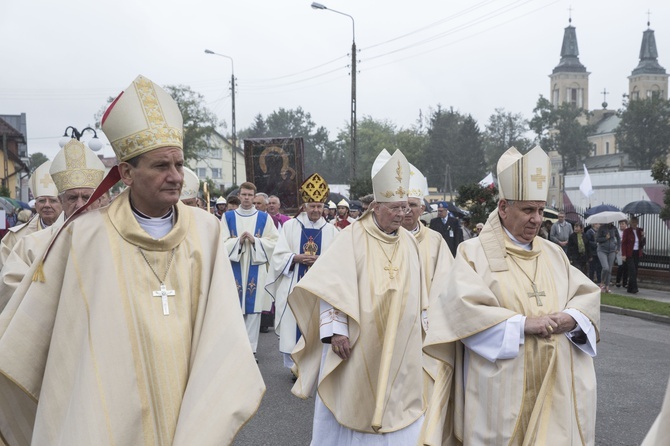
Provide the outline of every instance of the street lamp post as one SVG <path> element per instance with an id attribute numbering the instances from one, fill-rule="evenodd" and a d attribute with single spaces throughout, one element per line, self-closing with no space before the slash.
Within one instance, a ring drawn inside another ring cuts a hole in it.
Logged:
<path id="1" fill-rule="evenodd" d="M 233 185 L 237 185 L 237 146 L 236 123 L 235 94 L 235 86 L 234 63 L 232 57 L 222 54 L 217 53 L 207 49 L 205 49 L 205 53 L 208 54 L 215 55 L 229 59 L 231 62 L 231 78 L 230 83 L 232 106 L 231 130 L 232 134 L 232 179 Z"/>
<path id="2" fill-rule="evenodd" d="M 85 128 L 80 131 L 73 126 L 69 126 L 65 129 L 63 137 L 59 141 L 59 146 L 62 148 L 72 139 L 80 140 L 83 135 L 87 130 L 93 132 L 93 137 L 87 144 L 90 149 L 97 152 L 104 146 L 103 142 L 98 138 L 97 133 L 94 128 L 88 127 Z M 70 134 L 67 134 L 69 130 Z"/>
<path id="3" fill-rule="evenodd" d="M 356 180 L 356 124 L 357 120 L 356 115 L 356 75 L 357 71 L 356 64 L 355 24 L 354 19 L 351 15 L 335 10 L 329 8 L 322 4 L 315 2 L 311 4 L 312 9 L 326 10 L 349 17 L 352 21 L 352 25 L 351 72 L 351 121 L 350 130 L 351 148 L 350 181 Z"/>

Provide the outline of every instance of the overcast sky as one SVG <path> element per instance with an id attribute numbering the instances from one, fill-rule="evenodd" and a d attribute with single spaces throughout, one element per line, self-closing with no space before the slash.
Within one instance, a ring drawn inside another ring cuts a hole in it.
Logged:
<path id="1" fill-rule="evenodd" d="M 0 72 L 0 114 L 27 113 L 29 153 L 42 152 L 51 158 L 59 149 L 58 140 L 68 124 L 80 128 L 93 123 L 94 113 L 141 74 L 161 85 L 185 84 L 204 95 L 209 108 L 230 125 L 231 100 L 228 88 L 231 71 L 230 60 L 203 53 L 206 48 L 233 57 L 238 86 L 236 92 L 237 130 L 248 127 L 259 112 L 265 116 L 281 107 L 289 109 L 302 106 L 318 125 L 326 126 L 332 140 L 349 119 L 351 85 L 349 75 L 352 24 L 350 18 L 328 11 L 311 9 L 309 0 L 117 0 L 108 3 L 83 0 L 7 0 L 0 7 L 0 46 L 3 63 Z M 636 67 L 648 9 L 656 37 L 660 64 L 670 70 L 670 30 L 660 25 L 670 23 L 670 9 L 664 0 L 595 0 L 585 1 L 549 0 L 321 0 L 324 5 L 354 16 L 358 54 L 357 115 L 390 120 L 400 128 L 413 126 L 419 115 L 440 104 L 474 116 L 482 130 L 497 107 L 530 117 L 539 94 L 548 95 L 550 72 L 558 64 L 562 39 L 572 6 L 572 24 L 576 27 L 581 61 L 590 73 L 589 108 L 599 108 L 607 88 L 609 108 L 619 109 L 632 70 Z M 105 155 L 112 156 L 111 147 L 104 148 Z"/>

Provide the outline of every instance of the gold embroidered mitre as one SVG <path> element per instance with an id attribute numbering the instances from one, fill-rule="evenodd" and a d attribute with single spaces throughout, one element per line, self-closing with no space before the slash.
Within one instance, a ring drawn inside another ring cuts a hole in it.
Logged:
<path id="1" fill-rule="evenodd" d="M 327 203 L 330 192 L 329 185 L 318 173 L 314 173 L 307 178 L 300 186 L 299 191 L 302 199 L 304 203 Z"/>
<path id="2" fill-rule="evenodd" d="M 427 180 L 425 176 L 413 165 L 410 163 L 409 165 L 410 169 L 410 173 L 408 193 L 408 197 L 419 198 L 423 200 L 425 197 L 429 195 Z"/>
<path id="3" fill-rule="evenodd" d="M 372 175 L 374 198 L 376 202 L 387 202 L 406 201 L 408 197 L 409 182 L 410 172 L 409 163 L 400 150 L 396 150 L 392 156 L 388 157 L 388 152 L 384 149 L 378 156 L 373 164 Z"/>
<path id="4" fill-rule="evenodd" d="M 497 170 L 500 198 L 508 200 L 537 201 L 547 201 L 548 187 L 550 176 L 550 159 L 541 147 L 537 146 L 523 156 L 516 148 L 512 147 L 505 152 L 498 161 Z"/>
<path id="5" fill-rule="evenodd" d="M 96 154 L 81 142 L 73 138 L 57 153 L 52 162 L 49 172 L 60 194 L 68 189 L 80 188 L 91 188 L 95 189 L 101 183 L 105 173 L 105 166 Z"/>
<path id="6" fill-rule="evenodd" d="M 200 182 L 196 174 L 190 169 L 186 167 L 183 167 L 184 175 L 184 179 L 180 199 L 181 200 L 196 198 L 200 187 Z"/>
<path id="7" fill-rule="evenodd" d="M 36 197 L 46 196 L 57 197 L 59 192 L 49 172 L 52 163 L 51 161 L 47 161 L 35 169 L 35 170 L 30 178 L 30 188 L 35 199 Z"/>
<path id="8" fill-rule="evenodd" d="M 119 95 L 107 109 L 102 119 L 102 129 L 109 140 L 119 161 L 126 161 L 151 150 L 167 147 L 176 147 L 183 150 L 183 119 L 177 104 L 172 97 L 159 86 L 143 76 L 138 76 L 128 88 Z"/>

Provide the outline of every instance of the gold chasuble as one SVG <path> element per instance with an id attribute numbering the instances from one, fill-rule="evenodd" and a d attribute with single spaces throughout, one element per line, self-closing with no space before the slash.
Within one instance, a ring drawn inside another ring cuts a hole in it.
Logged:
<path id="1" fill-rule="evenodd" d="M 39 262 L 33 264 L 0 317 L 0 435 L 8 445 L 230 445 L 238 431 L 258 409 L 265 388 L 248 342 L 230 265 L 223 244 L 219 222 L 199 209 L 176 204 L 174 228 L 162 239 L 154 240 L 139 226 L 132 212 L 126 190 L 109 207 L 83 214 L 63 230 L 52 246 L 43 266 L 45 283 L 30 281 Z"/>
<path id="2" fill-rule="evenodd" d="M 296 286 L 289 297 L 289 303 L 303 335 L 292 354 L 297 367 L 298 379 L 292 390 L 297 397 L 306 398 L 313 394 L 315 386 L 322 401 L 342 426 L 356 431 L 370 433 L 385 433 L 398 431 L 410 425 L 422 416 L 425 408 L 422 399 L 423 374 L 421 345 L 422 341 L 421 316 L 422 296 L 425 292 L 416 242 L 410 233 L 400 227 L 397 235 L 386 234 L 377 227 L 370 212 L 340 232 L 331 245 Z M 351 357 L 345 362 L 329 348 L 320 371 L 323 346 L 319 333 L 320 298 L 348 316 Z"/>
<path id="3" fill-rule="evenodd" d="M 506 235 L 498 217 L 498 210 L 493 210 L 479 238 L 462 242 L 448 278 L 437 276 L 432 289 L 443 289 L 442 293 L 432 293 L 429 311 L 430 328 L 424 346 L 424 351 L 437 358 L 453 358 L 456 348 L 456 362 L 454 370 L 456 385 L 455 431 L 458 438 L 468 445 L 593 445 L 595 441 L 596 383 L 593 359 L 573 344 L 565 334 L 552 335 L 549 340 L 527 334 L 516 358 L 495 360 L 494 364 L 473 352 L 463 358 L 463 345 L 455 342 L 490 328 L 516 315 L 539 316 L 571 308 L 578 310 L 590 320 L 597 334 L 599 323 L 599 289 L 585 276 L 571 265 L 560 247 L 539 237 L 534 238 L 530 252 L 517 247 Z"/>
<path id="4" fill-rule="evenodd" d="M 9 228 L 7 233 L 0 243 L 0 268 L 2 268 L 13 248 L 21 238 L 41 230 L 44 229 L 40 220 L 39 214 L 35 214 L 32 219 L 27 222 L 27 223 Z"/>

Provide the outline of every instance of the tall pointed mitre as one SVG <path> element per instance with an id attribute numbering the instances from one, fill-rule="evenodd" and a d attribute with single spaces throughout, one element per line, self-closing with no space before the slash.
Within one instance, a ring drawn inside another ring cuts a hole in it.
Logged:
<path id="1" fill-rule="evenodd" d="M 305 180 L 300 187 L 299 192 L 304 203 L 326 203 L 329 197 L 330 191 L 328 184 L 319 173 L 314 173 Z"/>
<path id="2" fill-rule="evenodd" d="M 143 76 L 138 76 L 128 88 L 120 94 L 108 108 L 102 118 L 102 129 L 109 140 L 117 157 L 121 161 L 125 161 L 152 150 L 167 147 L 175 147 L 183 150 L 183 119 L 177 104 L 172 97 L 159 86 Z"/>
<path id="3" fill-rule="evenodd" d="M 373 164 L 372 177 L 374 199 L 378 202 L 385 202 L 406 201 L 408 197 L 409 182 L 410 172 L 409 163 L 400 150 L 396 150 L 392 156 L 388 157 L 388 153 L 384 149 L 378 156 Z M 385 163 L 380 162 L 385 159 L 387 159 Z"/>
<path id="4" fill-rule="evenodd" d="M 505 152 L 498 161 L 497 170 L 500 198 L 508 200 L 537 201 L 546 201 L 548 194 L 548 183 L 550 176 L 550 159 L 542 147 L 537 146 L 523 156 L 516 148 L 512 147 Z"/>
<path id="5" fill-rule="evenodd" d="M 410 175 L 409 184 L 408 197 L 419 198 L 423 200 L 425 197 L 429 195 L 428 186 L 426 177 L 422 174 L 420 170 L 410 163 Z"/>
<path id="6" fill-rule="evenodd" d="M 196 198 L 200 187 L 200 183 L 199 179 L 195 173 L 190 169 L 186 167 L 183 167 L 184 175 L 184 179 L 180 199 L 181 200 Z"/>
<path id="7" fill-rule="evenodd" d="M 49 172 L 52 163 L 51 161 L 47 161 L 35 169 L 30 179 L 30 186 L 33 196 L 36 198 L 43 196 L 57 197 L 59 192 Z"/>
<path id="8" fill-rule="evenodd" d="M 105 166 L 96 154 L 77 139 L 73 138 L 57 153 L 52 162 L 49 172 L 60 194 L 68 189 L 82 188 L 91 188 L 95 189 L 101 182 L 105 173 Z"/>

